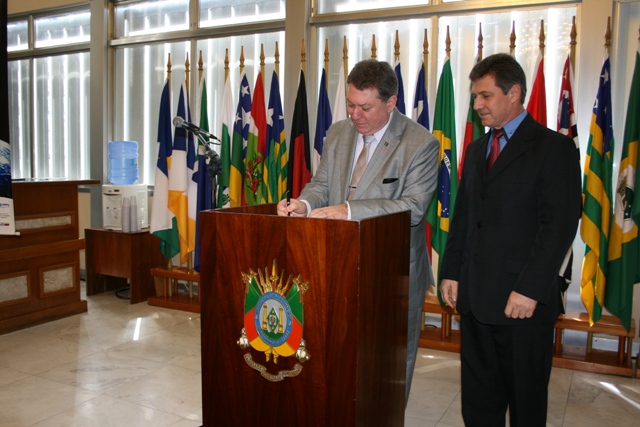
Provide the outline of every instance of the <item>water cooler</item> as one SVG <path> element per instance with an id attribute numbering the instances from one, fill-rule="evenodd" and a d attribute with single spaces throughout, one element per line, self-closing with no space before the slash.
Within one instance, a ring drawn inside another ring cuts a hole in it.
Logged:
<path id="1" fill-rule="evenodd" d="M 102 192 L 103 220 L 103 228 L 111 230 L 122 230 L 122 216 L 123 198 L 135 196 L 137 203 L 137 217 L 140 224 L 141 228 L 148 228 L 148 200 L 147 185 L 143 184 L 133 184 L 131 185 L 102 185 Z"/>

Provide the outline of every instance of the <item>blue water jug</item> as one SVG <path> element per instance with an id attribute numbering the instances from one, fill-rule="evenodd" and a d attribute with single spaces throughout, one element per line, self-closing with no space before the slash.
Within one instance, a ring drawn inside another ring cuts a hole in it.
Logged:
<path id="1" fill-rule="evenodd" d="M 138 143 L 135 141 L 112 141 L 108 143 L 108 155 L 109 159 L 108 178 L 109 182 L 115 185 L 122 185 L 135 184 L 138 180 Z"/>

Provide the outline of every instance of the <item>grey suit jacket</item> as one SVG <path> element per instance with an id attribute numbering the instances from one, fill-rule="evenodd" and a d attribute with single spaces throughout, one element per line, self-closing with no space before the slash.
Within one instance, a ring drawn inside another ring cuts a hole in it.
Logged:
<path id="1" fill-rule="evenodd" d="M 356 220 L 403 211 L 411 211 L 410 293 L 424 289 L 430 283 L 434 283 L 426 247 L 425 232 L 425 214 L 437 183 L 439 144 L 436 138 L 422 126 L 402 114 L 396 109 L 393 113 L 388 127 L 371 158 L 353 197 L 349 202 L 352 219 Z M 298 197 L 307 201 L 312 209 L 344 203 L 347 196 L 358 133 L 351 120 L 347 119 L 331 126 L 327 133 L 322 156 L 317 172 Z"/>

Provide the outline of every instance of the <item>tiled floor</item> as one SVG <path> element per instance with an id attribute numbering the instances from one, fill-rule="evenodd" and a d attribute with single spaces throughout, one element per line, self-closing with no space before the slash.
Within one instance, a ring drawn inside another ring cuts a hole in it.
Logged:
<path id="1" fill-rule="evenodd" d="M 201 425 L 200 343 L 200 317 L 191 313 L 149 306 L 145 303 L 130 305 L 110 292 L 87 298 L 90 310 L 86 313 L 0 336 L 0 427 L 139 427 L 152 426 L 193 427 Z M 554 368 L 551 381 L 548 426 L 581 427 L 597 426 L 636 427 L 640 424 L 640 380 L 606 375 L 599 375 Z M 405 426 L 438 427 L 463 426 L 460 411 L 459 363 L 457 354 L 421 349 L 414 376 L 412 392 L 406 414 Z"/>

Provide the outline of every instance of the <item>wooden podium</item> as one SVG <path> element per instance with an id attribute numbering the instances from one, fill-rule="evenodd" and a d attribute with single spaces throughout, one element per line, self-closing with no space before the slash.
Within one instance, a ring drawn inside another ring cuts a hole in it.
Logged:
<path id="1" fill-rule="evenodd" d="M 343 426 L 404 425 L 410 230 L 410 214 L 405 212 L 358 221 L 348 221 L 277 217 L 275 204 L 201 212 L 201 292 L 203 425 L 207 427 L 260 425 Z M 303 296 L 302 337 L 310 358 L 302 363 L 295 355 L 266 360 L 266 352 L 250 347 L 242 349 L 238 343 L 246 324 L 258 326 L 264 314 L 258 314 L 261 304 L 259 299 L 254 312 L 248 311 L 246 302 L 247 278 L 253 274 L 259 282 L 270 281 L 275 274 L 286 283 L 290 275 L 308 288 Z"/>

